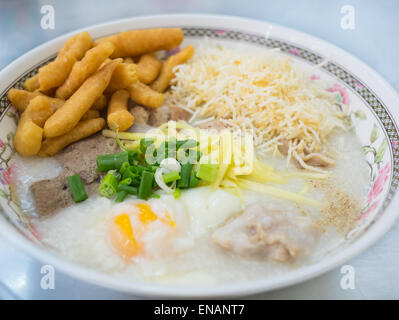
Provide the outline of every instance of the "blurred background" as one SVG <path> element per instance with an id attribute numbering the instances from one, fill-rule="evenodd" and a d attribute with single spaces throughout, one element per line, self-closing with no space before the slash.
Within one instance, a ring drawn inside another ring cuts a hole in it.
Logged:
<path id="1" fill-rule="evenodd" d="M 234 15 L 262 20 L 293 28 L 323 39 L 347 51 L 363 61 L 383 76 L 395 89 L 399 92 L 399 69 L 397 64 L 399 56 L 399 0 L 331 0 L 327 1 L 309 0 L 145 0 L 0 0 L 0 70 L 5 67 L 16 58 L 37 46 L 58 36 L 76 29 L 116 19 L 147 15 L 175 13 L 205 13 Z M 356 278 L 355 289 L 342 290 L 340 283 L 343 275 L 338 268 L 323 276 L 293 287 L 251 297 L 262 299 L 399 299 L 399 279 L 397 272 L 399 265 L 399 228 L 397 224 L 390 232 L 371 249 L 348 263 L 354 267 Z M 0 235 L 0 299 L 107 299 L 128 299 L 133 297 L 92 286 L 67 277 L 56 271 L 56 285 L 54 290 L 40 290 L 40 269 L 43 263 L 36 261 L 4 241 Z M 55 28 L 43 30 L 40 23 L 42 17 L 41 8 L 45 5 L 51 5 L 55 11 Z M 354 29 L 342 29 L 341 20 L 346 13 L 341 11 L 344 6 L 353 6 L 355 18 Z"/>

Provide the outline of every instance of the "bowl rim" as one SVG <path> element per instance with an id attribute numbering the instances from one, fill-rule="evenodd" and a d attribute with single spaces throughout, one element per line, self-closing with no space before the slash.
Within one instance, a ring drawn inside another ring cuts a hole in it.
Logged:
<path id="1" fill-rule="evenodd" d="M 167 285 L 137 281 L 128 281 L 67 261 L 53 253 L 36 245 L 17 232 L 9 230 L 8 223 L 0 223 L 0 235 L 35 258 L 44 263 L 53 265 L 57 269 L 74 278 L 96 285 L 142 297 L 172 297 L 176 298 L 225 297 L 233 297 L 242 296 L 264 292 L 297 284 L 325 273 L 348 261 L 371 246 L 391 228 L 399 217 L 399 210 L 394 209 L 399 206 L 399 195 L 396 194 L 389 205 L 384 209 L 384 214 L 361 236 L 355 241 L 338 252 L 330 255 L 318 262 L 271 278 L 258 279 L 235 284 L 224 284 L 220 286 L 189 286 Z M 367 78 L 367 83 L 376 83 L 371 88 L 379 97 L 383 95 L 387 110 L 393 118 L 395 125 L 399 123 L 399 111 L 388 106 L 399 102 L 399 96 L 392 86 L 375 71 L 357 58 L 330 43 L 300 31 L 264 21 L 227 15 L 203 14 L 163 14 L 136 17 L 121 19 L 117 19 L 76 30 L 60 36 L 34 48 L 15 60 L 0 72 L 0 93 L 6 90 L 28 69 L 24 66 L 27 62 L 31 67 L 43 60 L 43 54 L 48 55 L 47 52 L 55 52 L 66 39 L 77 32 L 84 31 L 89 31 L 94 37 L 107 35 L 106 30 L 114 30 L 110 33 L 118 32 L 121 26 L 132 23 L 141 23 L 140 27 L 145 28 L 160 26 L 170 27 L 178 25 L 190 26 L 205 25 L 215 27 L 236 29 L 259 33 L 260 29 L 276 29 L 288 39 L 300 37 L 302 41 L 301 45 L 309 47 L 314 51 L 339 58 L 338 61 L 348 60 L 351 64 L 350 70 L 356 69 L 356 74 L 361 79 Z M 15 79 L 10 82 L 1 79 Z"/>

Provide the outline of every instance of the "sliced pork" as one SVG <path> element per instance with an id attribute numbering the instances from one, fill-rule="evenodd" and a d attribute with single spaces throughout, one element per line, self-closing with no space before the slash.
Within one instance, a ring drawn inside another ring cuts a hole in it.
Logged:
<path id="1" fill-rule="evenodd" d="M 302 216 L 295 212 L 286 212 L 268 208 L 266 205 L 252 205 L 247 208 L 237 217 L 218 229 L 213 234 L 213 241 L 220 246 L 241 256 L 253 257 L 281 262 L 292 261 L 296 256 L 309 254 L 315 245 L 318 235 L 318 230 L 308 217 Z"/>

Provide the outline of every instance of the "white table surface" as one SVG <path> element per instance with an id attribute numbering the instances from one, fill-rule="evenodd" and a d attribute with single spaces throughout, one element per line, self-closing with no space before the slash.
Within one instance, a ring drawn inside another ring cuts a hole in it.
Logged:
<path id="1" fill-rule="evenodd" d="M 391 0 L 374 1 L 364 0 L 324 1 L 314 0 L 288 1 L 262 0 L 256 1 L 228 0 L 224 1 L 206 0 L 149 0 L 145 1 L 107 0 L 64 1 L 58 0 L 0 0 L 0 69 L 22 54 L 40 44 L 66 32 L 86 26 L 114 19 L 153 14 L 176 13 L 203 13 L 226 14 L 248 17 L 280 24 L 303 31 L 328 41 L 346 50 L 361 59 L 382 75 L 395 89 L 399 92 L 399 72 L 398 63 L 399 1 Z M 339 268 L 317 278 L 295 286 L 250 297 L 257 299 L 399 299 L 399 226 L 397 225 L 371 248 L 356 258 L 346 263 L 353 266 L 355 271 L 355 289 L 343 290 L 340 285 L 342 275 Z M 0 238 L 0 299 L 134 299 L 134 297 L 94 286 L 71 278 L 55 269 L 55 290 L 44 290 L 40 289 L 41 268 L 44 263 L 37 261 Z M 40 25 L 40 8 L 46 4 L 54 5 L 56 18 L 54 30 L 41 30 Z M 340 27 L 341 9 L 343 5 L 352 5 L 355 10 L 355 30 L 344 30 Z"/>

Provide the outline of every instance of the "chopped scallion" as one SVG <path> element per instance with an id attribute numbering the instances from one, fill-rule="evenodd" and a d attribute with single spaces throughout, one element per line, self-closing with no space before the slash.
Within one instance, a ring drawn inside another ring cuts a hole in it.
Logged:
<path id="1" fill-rule="evenodd" d="M 115 169 L 119 170 L 122 167 L 123 163 L 128 162 L 128 153 L 126 152 L 120 152 L 122 153 L 113 154 L 99 155 L 97 158 L 97 171 L 102 172 Z"/>
<path id="2" fill-rule="evenodd" d="M 132 183 L 132 179 L 129 177 L 119 182 L 120 185 L 130 185 Z"/>
<path id="3" fill-rule="evenodd" d="M 180 188 L 176 188 L 173 193 L 173 195 L 175 199 L 179 199 L 181 195 L 181 190 Z"/>
<path id="4" fill-rule="evenodd" d="M 117 191 L 119 180 L 119 175 L 116 170 L 110 170 L 104 177 L 100 184 L 99 191 L 100 196 L 109 197 L 111 197 L 115 195 Z"/>
<path id="5" fill-rule="evenodd" d="M 138 198 L 146 200 L 144 199 L 146 199 L 151 195 L 152 191 L 153 182 L 154 178 L 154 173 L 149 171 L 144 170 L 142 173 L 138 193 Z"/>
<path id="6" fill-rule="evenodd" d="M 154 143 L 154 140 L 151 138 L 144 138 L 140 140 L 140 151 L 144 154 L 145 154 L 148 147 Z"/>
<path id="7" fill-rule="evenodd" d="M 74 175 L 67 177 L 67 180 L 75 203 L 81 202 L 87 199 L 88 197 L 83 184 L 81 178 L 79 174 L 74 174 Z"/>
<path id="8" fill-rule="evenodd" d="M 119 184 L 117 190 L 120 191 L 124 191 L 128 193 L 129 194 L 133 195 L 137 195 L 138 193 L 138 189 L 135 187 L 127 185 L 121 184 Z"/>
<path id="9" fill-rule="evenodd" d="M 199 184 L 200 180 L 201 179 L 198 179 L 195 173 L 196 172 L 192 172 L 190 176 L 189 187 L 189 188 L 193 188 L 197 186 Z"/>
<path id="10" fill-rule="evenodd" d="M 160 197 L 160 195 L 155 193 L 153 193 L 149 196 L 152 198 L 159 199 Z"/>
<path id="11" fill-rule="evenodd" d="M 163 180 L 165 183 L 169 183 L 180 179 L 180 176 L 178 171 L 171 171 L 173 172 L 169 172 L 162 175 Z"/>
<path id="12" fill-rule="evenodd" d="M 199 169 L 197 173 L 197 177 L 208 182 L 212 182 L 215 180 L 218 168 L 218 165 L 216 164 L 200 164 Z"/>
<path id="13" fill-rule="evenodd" d="M 123 202 L 125 199 L 127 195 L 127 192 L 123 190 L 122 190 L 118 192 L 116 197 L 115 202 Z"/>
<path id="14" fill-rule="evenodd" d="M 187 188 L 189 187 L 190 177 L 192 169 L 192 164 L 190 163 L 186 163 L 181 165 L 181 173 L 180 171 L 181 178 L 178 182 L 177 186 L 180 188 Z"/>
<path id="15" fill-rule="evenodd" d="M 124 162 L 119 170 L 119 172 L 122 176 L 123 174 L 129 167 L 129 162 Z"/>
<path id="16" fill-rule="evenodd" d="M 186 139 L 188 140 L 178 140 L 176 143 L 176 148 L 177 150 L 181 148 L 184 149 L 188 149 L 196 147 L 199 145 L 199 142 L 195 140 L 191 139 Z"/>
<path id="17" fill-rule="evenodd" d="M 128 152 L 128 156 L 129 162 L 131 165 L 135 165 L 139 163 L 141 159 L 140 160 L 140 155 L 139 151 L 135 150 L 129 150 Z"/>

